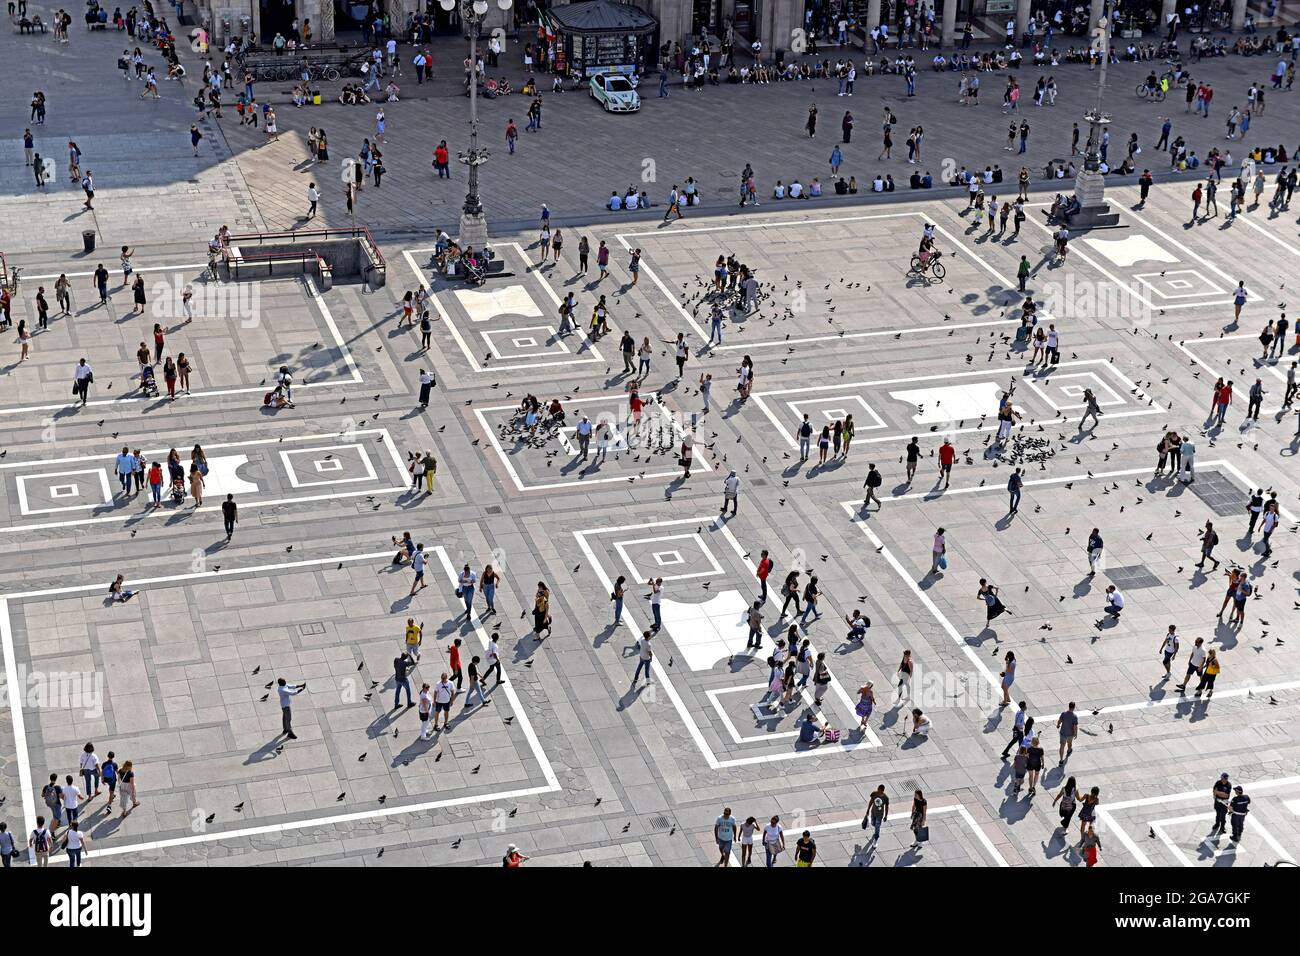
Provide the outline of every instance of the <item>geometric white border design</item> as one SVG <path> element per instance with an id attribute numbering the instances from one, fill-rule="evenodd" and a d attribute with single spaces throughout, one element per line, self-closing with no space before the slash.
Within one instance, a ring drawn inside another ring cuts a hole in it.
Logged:
<path id="1" fill-rule="evenodd" d="M 656 654 L 651 664 L 656 680 L 664 690 L 711 769 L 772 763 L 835 752 L 846 753 L 863 748 L 881 746 L 881 742 L 869 726 L 858 743 L 842 742 L 838 745 L 801 751 L 758 755 L 722 760 L 715 754 L 681 696 L 673 685 L 667 669 Z M 597 528 L 574 532 L 579 547 L 606 592 L 612 591 L 613 584 L 587 538 L 589 536 L 693 524 L 703 524 L 720 532 L 743 563 L 752 570 L 756 570 L 745 556 L 745 551 L 727 527 L 719 524 L 718 516 L 710 516 L 606 528 Z M 848 697 L 839 681 L 832 672 L 830 689 L 841 702 L 848 714 L 854 713 L 855 704 Z M 639 634 L 642 630 L 625 606 L 624 616 L 632 633 Z M 775 595 L 770 593 L 769 600 L 775 602 Z M 816 651 L 810 643 L 810 650 Z"/>
<path id="2" fill-rule="evenodd" d="M 510 679 L 501 684 L 515 717 L 515 722 L 526 741 L 545 778 L 547 784 L 499 792 L 377 808 L 192 835 L 120 845 L 94 846 L 87 857 L 101 857 L 304 829 L 429 811 L 443 808 L 511 799 L 559 790 L 561 785 Z M 326 567 L 391 558 L 391 551 L 384 551 L 240 568 L 232 568 L 126 581 L 132 587 L 253 574 L 270 574 L 310 567 Z M 22 694 L 7 694 L 15 741 L 26 831 L 34 830 L 36 813 L 31 762 L 28 750 Z M 18 673 L 9 605 L 11 601 L 71 594 L 106 592 L 104 584 L 70 586 L 6 594 L 0 600 L 0 639 L 6 676 Z M 454 584 L 458 573 L 441 545 L 430 549 L 440 562 L 447 580 Z M 483 648 L 488 647 L 488 632 L 475 613 L 474 628 Z"/>

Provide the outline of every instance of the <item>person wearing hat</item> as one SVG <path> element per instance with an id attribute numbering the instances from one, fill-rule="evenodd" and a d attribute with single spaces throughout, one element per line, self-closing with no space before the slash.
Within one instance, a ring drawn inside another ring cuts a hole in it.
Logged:
<path id="1" fill-rule="evenodd" d="M 1242 786 L 1239 785 L 1233 788 L 1233 796 L 1230 802 L 1231 830 L 1231 839 L 1233 843 L 1240 843 L 1243 834 L 1245 819 L 1249 811 L 1250 797 L 1246 795 Z"/>
<path id="2" fill-rule="evenodd" d="M 529 858 L 520 853 L 514 843 L 508 845 L 506 854 L 503 858 L 503 867 L 508 868 L 518 868 Z"/>
<path id="3" fill-rule="evenodd" d="M 1223 773 L 1213 786 L 1212 790 L 1215 816 L 1215 822 L 1211 830 L 1211 835 L 1225 832 L 1227 815 L 1232 792 L 1232 787 L 1228 773 Z"/>

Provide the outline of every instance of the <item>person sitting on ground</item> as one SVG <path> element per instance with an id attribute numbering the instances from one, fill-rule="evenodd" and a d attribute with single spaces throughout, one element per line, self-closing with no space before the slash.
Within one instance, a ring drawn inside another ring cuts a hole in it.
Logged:
<path id="1" fill-rule="evenodd" d="M 134 596 L 135 592 L 125 588 L 124 583 L 124 576 L 119 573 L 111 584 L 109 589 L 110 599 L 115 602 L 125 602 Z"/>
<path id="2" fill-rule="evenodd" d="M 274 409 L 288 408 L 292 409 L 296 407 L 288 398 L 286 391 L 282 385 L 277 385 L 272 391 L 269 406 Z"/>
<path id="3" fill-rule="evenodd" d="M 858 191 L 858 185 L 855 177 L 851 175 L 848 185 L 848 192 L 855 195 Z"/>
<path id="4" fill-rule="evenodd" d="M 301 86 L 295 85 L 292 92 L 292 97 L 293 105 L 297 108 L 303 108 L 306 104 L 306 96 Z"/>
<path id="5" fill-rule="evenodd" d="M 809 187 L 809 191 L 808 195 L 813 198 L 821 197 L 823 193 L 822 185 L 818 177 L 814 177 Z"/>
<path id="6" fill-rule="evenodd" d="M 884 191 L 884 181 L 880 174 L 877 173 L 872 183 L 872 191 L 878 193 Z"/>
<path id="7" fill-rule="evenodd" d="M 621 210 L 623 208 L 622 199 L 616 191 L 612 191 L 611 195 L 606 205 L 608 209 L 615 211 Z"/>
<path id="8" fill-rule="evenodd" d="M 639 205 L 639 196 L 634 192 L 624 198 L 624 206 L 626 209 L 633 210 L 637 209 Z"/>
<path id="9" fill-rule="evenodd" d="M 773 190 L 773 198 L 778 200 L 786 198 L 786 189 L 782 181 L 778 180 Z"/>
<path id="10" fill-rule="evenodd" d="M 922 188 L 922 178 L 920 172 L 914 169 L 909 178 L 909 188 L 914 189 L 918 189 Z"/>
<path id="11" fill-rule="evenodd" d="M 399 102 L 400 87 L 390 79 L 385 89 L 386 99 L 387 102 Z"/>
<path id="12" fill-rule="evenodd" d="M 847 182 L 843 177 L 839 177 L 834 184 L 834 190 L 837 195 L 846 195 L 849 191 Z"/>
<path id="13" fill-rule="evenodd" d="M 807 745 L 822 742 L 825 732 L 823 725 L 818 720 L 812 709 L 806 711 L 801 720 L 798 739 L 799 743 Z"/>
<path id="14" fill-rule="evenodd" d="M 805 197 L 802 185 L 797 178 L 793 180 L 788 188 L 788 194 L 790 199 L 800 199 Z"/>

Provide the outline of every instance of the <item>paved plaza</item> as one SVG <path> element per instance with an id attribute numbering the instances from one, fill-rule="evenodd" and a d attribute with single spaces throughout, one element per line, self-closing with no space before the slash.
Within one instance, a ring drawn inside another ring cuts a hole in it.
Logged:
<path id="1" fill-rule="evenodd" d="M 812 143 L 801 131 L 813 83 L 678 90 L 634 116 L 604 116 L 581 92 L 548 97 L 545 125 L 511 156 L 495 146 L 504 103 L 484 104 L 495 152 L 482 184 L 502 274 L 475 288 L 430 269 L 438 228 L 454 232 L 465 183 L 434 180 L 428 153 L 466 128 L 451 46 L 437 83 L 389 108 L 390 174 L 357 201 L 386 262 L 386 285 L 207 274 L 207 242 L 223 223 L 239 234 L 303 227 L 311 177 L 325 191 L 318 226 L 348 226 L 337 162 L 373 131 L 373 108 L 332 105 L 299 111 L 273 91 L 280 141 L 226 119 L 205 121 L 199 159 L 188 148 L 194 74 L 150 103 L 114 71 L 117 40 L 74 28 L 71 45 L 23 36 L 20 58 L 51 93 L 47 153 L 66 163 L 66 140 L 77 139 L 98 182 L 93 214 L 65 172 L 40 193 L 20 160 L 25 96 L 3 102 L 0 253 L 23 274 L 11 313 L 34 332 L 25 360 L 12 327 L 0 382 L 0 631 L 7 695 L 0 713 L 0 815 L 16 835 L 32 830 L 49 774 L 77 776 L 84 745 L 134 766 L 139 806 L 126 815 L 99 794 L 80 811 L 98 865 L 497 865 L 511 843 L 535 866 L 715 866 L 715 819 L 779 819 L 788 839 L 776 865 L 793 865 L 796 838 L 808 829 L 826 866 L 1084 866 L 1077 814 L 1063 830 L 1053 799 L 1071 778 L 1082 795 L 1096 787 L 1101 867 L 1255 867 L 1300 858 L 1300 539 L 1299 420 L 1286 383 L 1300 352 L 1291 293 L 1300 262 L 1299 206 L 1270 209 L 1275 165 L 1262 201 L 1229 220 L 1225 168 L 1217 218 L 1189 221 L 1192 174 L 1172 177 L 1154 147 L 1160 109 L 1130 94 L 1146 64 L 1113 66 L 1114 150 L 1137 128 L 1160 176 L 1144 204 L 1132 176 L 1106 183 L 1120 226 L 1073 235 L 1062 261 L 1045 214 L 1055 191 L 1037 175 L 1017 234 L 977 223 L 962 190 L 908 191 L 906 161 L 876 162 L 881 104 L 930 130 L 925 164 L 1002 165 L 1009 179 L 988 191 L 1013 200 L 1020 159 L 1004 151 L 995 73 L 979 117 L 956 103 L 954 75 L 922 72 L 920 100 L 902 98 L 900 77 L 863 77 L 849 168 L 864 185 L 880 169 L 901 182 L 892 196 L 768 201 L 775 179 L 823 177 L 844 99 L 816 80 L 825 128 Z M 484 700 L 457 695 L 446 727 L 426 735 L 393 674 L 410 622 L 422 630 L 413 691 L 476 656 L 500 655 Z M 1069 153 L 1069 130 L 1096 92 L 1086 65 L 1068 64 L 1056 106 L 1030 112 L 1034 168 Z M 643 157 L 658 163 L 652 196 L 694 174 L 706 199 L 682 218 L 600 211 L 602 197 L 641 179 Z M 123 448 L 151 463 L 204 461 L 203 503 L 118 484 Z M 1046 766 L 1032 798 L 1004 758 L 1021 700 L 1035 723 Z M 769 654 L 791 636 L 827 671 L 772 701 Z M 1214 835 L 1212 785 L 1224 772 L 1252 798 L 1242 841 Z M 154 351 L 157 325 L 164 355 L 190 359 L 189 387 L 144 394 L 137 350 Z M 1269 75 L 1274 58 L 1226 57 L 1203 64 L 1226 100 Z M 1247 141 L 1294 141 L 1300 106 L 1278 90 Z M 719 256 L 746 264 L 758 282 L 752 310 L 712 286 Z M 1221 662 L 1213 690 L 1179 689 L 1197 639 Z M 1053 361 L 1019 335 L 1026 295 L 1058 337 Z M 782 614 L 790 571 L 817 584 L 816 616 Z M 947 266 L 943 280 L 908 272 L 927 224 Z M 491 601 L 477 588 L 468 614 L 457 581 L 490 565 L 501 577 Z M 404 293 L 427 293 L 432 342 L 402 320 Z M 747 161 L 761 167 L 759 207 L 737 208 L 734 184 Z M 304 142 L 307 126 L 328 126 L 337 157 L 312 168 Z M 1276 496 L 1277 531 L 1246 527 L 1254 491 Z M 1080 722 L 1072 753 L 1059 764 L 1058 718 L 1074 701 Z M 892 803 L 878 838 L 862 817 L 879 784 Z M 543 201 L 565 239 L 548 261 L 538 236 Z M 917 846 L 909 821 L 914 791 L 928 800 L 929 840 Z M 125 244 L 148 299 L 138 312 L 118 262 Z M 263 405 L 282 366 L 293 376 L 292 408 Z M 852 417 L 852 443 L 820 455 L 818 435 Z M 1189 439 L 1178 475 L 1156 450 L 1168 432 Z M 1251 584 L 1239 620 L 1226 596 L 1229 571 Z M 277 678 L 292 686 L 293 739 L 283 734 Z M 1224 143 L 1220 98 L 1196 151 Z M 80 357 L 95 369 L 84 405 L 70 387 Z M 636 680 L 642 633 L 654 627 L 649 679 Z M 1235 382 L 1222 422 L 1211 408 L 1217 378 Z M 980 583 L 992 582 L 1008 613 L 988 619 Z M 1260 330 L 1286 315 L 1281 348 L 1261 347 Z M 1170 624 L 1181 642 L 1166 677 L 1161 651 Z M 593 338 L 589 319 L 603 296 L 610 333 Z M 423 545 L 423 589 L 400 539 Z M 839 733 L 803 742 L 806 715 Z M 560 329 L 560 305 L 573 294 L 577 330 Z M 1168 102 L 1178 132 L 1205 123 Z M 49 328 L 37 328 L 36 288 L 50 300 Z M 775 563 L 764 601 L 757 576 L 764 553 Z M 536 631 L 539 587 L 548 594 L 549 627 Z M 844 621 L 857 610 L 871 621 L 860 641 Z M 1212 564 L 1201 559 L 1207 521 L 1217 532 Z M 106 304 L 93 285 L 99 262 L 110 271 Z M 908 650 L 915 669 L 900 695 L 898 664 Z M 862 725 L 859 695 L 870 684 L 876 708 Z M 221 521 L 227 495 L 239 505 L 232 535 Z M 68 310 L 54 301 L 60 274 L 72 283 Z M 723 499 L 730 473 L 740 482 L 734 515 Z M 437 461 L 432 482 L 410 472 L 428 455 Z M 1007 481 L 1018 468 L 1024 485 L 1012 512 Z M 942 528 L 946 567 L 934 570 L 932 544 Z M 879 470 L 878 499 L 864 505 L 869 469 Z M 578 238 L 590 240 L 592 268 L 579 271 Z M 1124 595 L 1122 614 L 1107 614 L 1108 587 Z M 608 278 L 595 265 L 599 241 L 610 249 Z M 1256 417 L 1247 406 L 1256 379 L 1265 391 Z M 523 414 L 531 396 L 543 409 L 535 429 Z M 618 626 L 612 591 L 627 590 Z"/>

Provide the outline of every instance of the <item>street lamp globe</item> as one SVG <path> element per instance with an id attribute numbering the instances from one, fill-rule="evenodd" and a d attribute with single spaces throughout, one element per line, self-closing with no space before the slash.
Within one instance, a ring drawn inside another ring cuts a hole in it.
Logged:
<path id="1" fill-rule="evenodd" d="M 445 12 L 450 12 L 456 7 L 456 0 L 439 0 L 439 5 Z"/>
<path id="2" fill-rule="evenodd" d="M 475 0 L 472 5 L 474 12 L 480 17 L 484 15 L 490 7 L 486 1 L 487 0 Z"/>
<path id="3" fill-rule="evenodd" d="M 500 10 L 505 11 L 509 10 L 513 5 L 513 0 L 497 0 L 497 5 Z"/>

